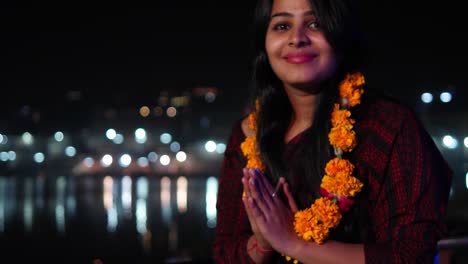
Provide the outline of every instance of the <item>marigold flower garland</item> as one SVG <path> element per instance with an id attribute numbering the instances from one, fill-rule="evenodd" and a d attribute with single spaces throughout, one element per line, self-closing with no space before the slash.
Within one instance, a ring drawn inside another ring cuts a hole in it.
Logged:
<path id="1" fill-rule="evenodd" d="M 349 198 L 354 196 L 361 191 L 363 184 L 356 178 L 352 174 L 355 166 L 348 160 L 343 158 L 343 152 L 350 152 L 356 147 L 357 143 L 356 135 L 352 128 L 356 120 L 351 118 L 350 108 L 360 104 L 361 95 L 363 94 L 363 87 L 365 83 L 364 77 L 361 73 L 357 72 L 351 74 L 347 74 L 339 86 L 340 102 L 335 104 L 331 116 L 332 127 L 328 135 L 329 140 L 334 149 L 335 157 L 326 164 L 325 173 L 320 186 L 320 193 L 322 197 L 318 198 L 310 207 L 296 212 L 294 218 L 294 230 L 298 236 L 307 241 L 313 240 L 318 244 L 322 244 L 327 238 L 331 228 L 335 228 L 340 222 L 342 217 L 342 213 L 347 212 L 354 201 Z M 247 168 L 251 168 L 258 169 L 264 173 L 265 168 L 261 161 L 255 133 L 247 137 L 241 145 L 241 149 L 244 155 L 247 159 Z M 249 115 L 248 120 L 250 129 L 256 132 L 257 120 L 257 113 L 259 110 L 259 103 L 257 99 L 256 106 L 256 110 Z M 288 256 L 286 256 L 287 261 L 292 259 Z M 294 260 L 295 264 L 299 261 Z"/>

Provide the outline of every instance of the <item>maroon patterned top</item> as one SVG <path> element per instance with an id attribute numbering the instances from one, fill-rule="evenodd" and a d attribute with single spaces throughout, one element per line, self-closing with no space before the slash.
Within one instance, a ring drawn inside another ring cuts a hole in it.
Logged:
<path id="1" fill-rule="evenodd" d="M 358 221 L 366 228 L 355 233 L 354 242 L 364 243 L 366 263 L 433 263 L 437 241 L 445 236 L 446 228 L 444 221 L 451 181 L 452 172 L 438 150 L 436 146 L 414 113 L 409 108 L 391 101 L 379 100 L 368 106 L 356 125 L 356 132 L 359 138 L 359 144 L 352 153 L 350 158 L 356 167 L 355 176 L 365 185 L 355 206 L 365 209 L 362 217 Z M 252 234 L 241 197 L 243 191 L 241 182 L 242 170 L 246 162 L 239 147 L 245 138 L 239 122 L 234 125 L 227 147 L 220 176 L 217 205 L 217 223 L 213 248 L 215 263 L 253 263 L 246 251 L 247 240 Z M 304 144 L 300 135 L 288 143 L 287 149 Z M 285 260 L 279 254 L 275 259 L 276 264 Z M 339 236 L 329 238 L 339 240 Z M 290 160 L 294 160 L 294 156 L 289 156 Z"/>

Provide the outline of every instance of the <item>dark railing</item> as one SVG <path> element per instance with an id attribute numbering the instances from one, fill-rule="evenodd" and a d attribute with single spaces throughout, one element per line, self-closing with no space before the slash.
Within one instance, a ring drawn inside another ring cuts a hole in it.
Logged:
<path id="1" fill-rule="evenodd" d="M 451 250 L 463 248 L 468 248 L 468 237 L 461 237 L 459 238 L 451 238 L 443 239 L 438 242 L 438 247 L 439 251 L 447 250 Z"/>
<path id="2" fill-rule="evenodd" d="M 468 254 L 467 256 L 468 248 L 468 236 L 464 237 L 456 237 L 443 239 L 438 242 L 438 249 L 439 253 L 434 260 L 434 264 L 449 264 L 468 263 Z"/>

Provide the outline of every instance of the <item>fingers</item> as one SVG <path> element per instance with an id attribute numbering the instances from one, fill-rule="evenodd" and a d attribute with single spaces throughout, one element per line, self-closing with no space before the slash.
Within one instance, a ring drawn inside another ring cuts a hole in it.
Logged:
<path id="1" fill-rule="evenodd" d="M 242 198 L 247 215 L 251 223 L 253 229 L 256 229 L 256 219 L 258 219 L 258 217 L 263 217 L 263 216 L 262 212 L 258 206 L 258 202 L 254 200 L 256 195 L 253 194 L 253 190 L 255 189 L 255 185 L 254 187 L 251 182 L 252 180 L 252 172 L 248 169 L 244 168 L 243 171 L 244 175 L 242 178 L 242 182 L 244 190 L 244 194 Z"/>
<path id="2" fill-rule="evenodd" d="M 274 197 L 278 196 L 280 189 L 281 191 L 282 186 L 285 182 L 284 178 L 281 177 L 278 181 L 273 193 L 272 192 L 272 197 Z"/>
<path id="3" fill-rule="evenodd" d="M 256 202 L 252 197 L 244 196 L 242 198 L 249 222 L 250 222 L 253 233 L 256 234 L 260 231 L 258 223 L 264 223 L 265 219 L 265 218 L 262 212 L 258 206 Z"/>
<path id="4" fill-rule="evenodd" d="M 249 184 L 250 174 L 248 170 L 249 169 L 244 168 L 243 171 L 244 176 L 242 177 L 242 181 L 243 185 L 244 193 L 243 197 L 251 197 L 250 186 Z"/>
<path id="5" fill-rule="evenodd" d="M 283 191 L 284 193 L 287 198 L 288 203 L 290 208 L 293 213 L 297 212 L 298 210 L 297 204 L 296 204 L 292 194 L 290 191 L 288 183 L 284 182 L 283 187 Z M 284 178 L 279 178 L 282 179 L 284 180 Z"/>
<path id="6" fill-rule="evenodd" d="M 251 170 L 251 177 L 249 181 L 250 185 L 250 188 L 252 196 L 256 201 L 258 206 L 261 210 L 265 212 L 273 207 L 273 199 L 271 195 L 273 192 L 273 188 L 266 178 L 260 173 L 253 170 Z"/>
<path id="7" fill-rule="evenodd" d="M 259 180 L 260 186 L 262 190 L 265 190 L 268 195 L 270 195 L 272 194 L 274 190 L 272 185 L 271 184 L 267 179 L 260 171 L 256 170 L 252 170 L 252 174 L 254 177 L 254 178 Z"/>

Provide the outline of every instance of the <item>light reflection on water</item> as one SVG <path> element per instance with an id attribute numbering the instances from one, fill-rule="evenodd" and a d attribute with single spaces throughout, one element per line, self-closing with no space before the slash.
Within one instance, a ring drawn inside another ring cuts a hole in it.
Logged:
<path id="1" fill-rule="evenodd" d="M 72 259 L 79 263 L 92 263 L 95 258 L 107 263 L 210 263 L 212 234 L 216 219 L 217 178 L 213 176 L 198 176 L 194 177 L 182 176 L 112 176 L 108 175 L 96 176 L 46 176 L 39 174 L 38 176 L 18 177 L 0 177 L 0 247 L 4 249 L 19 250 L 30 256 L 50 258 L 60 255 L 68 255 L 68 264 Z"/>

